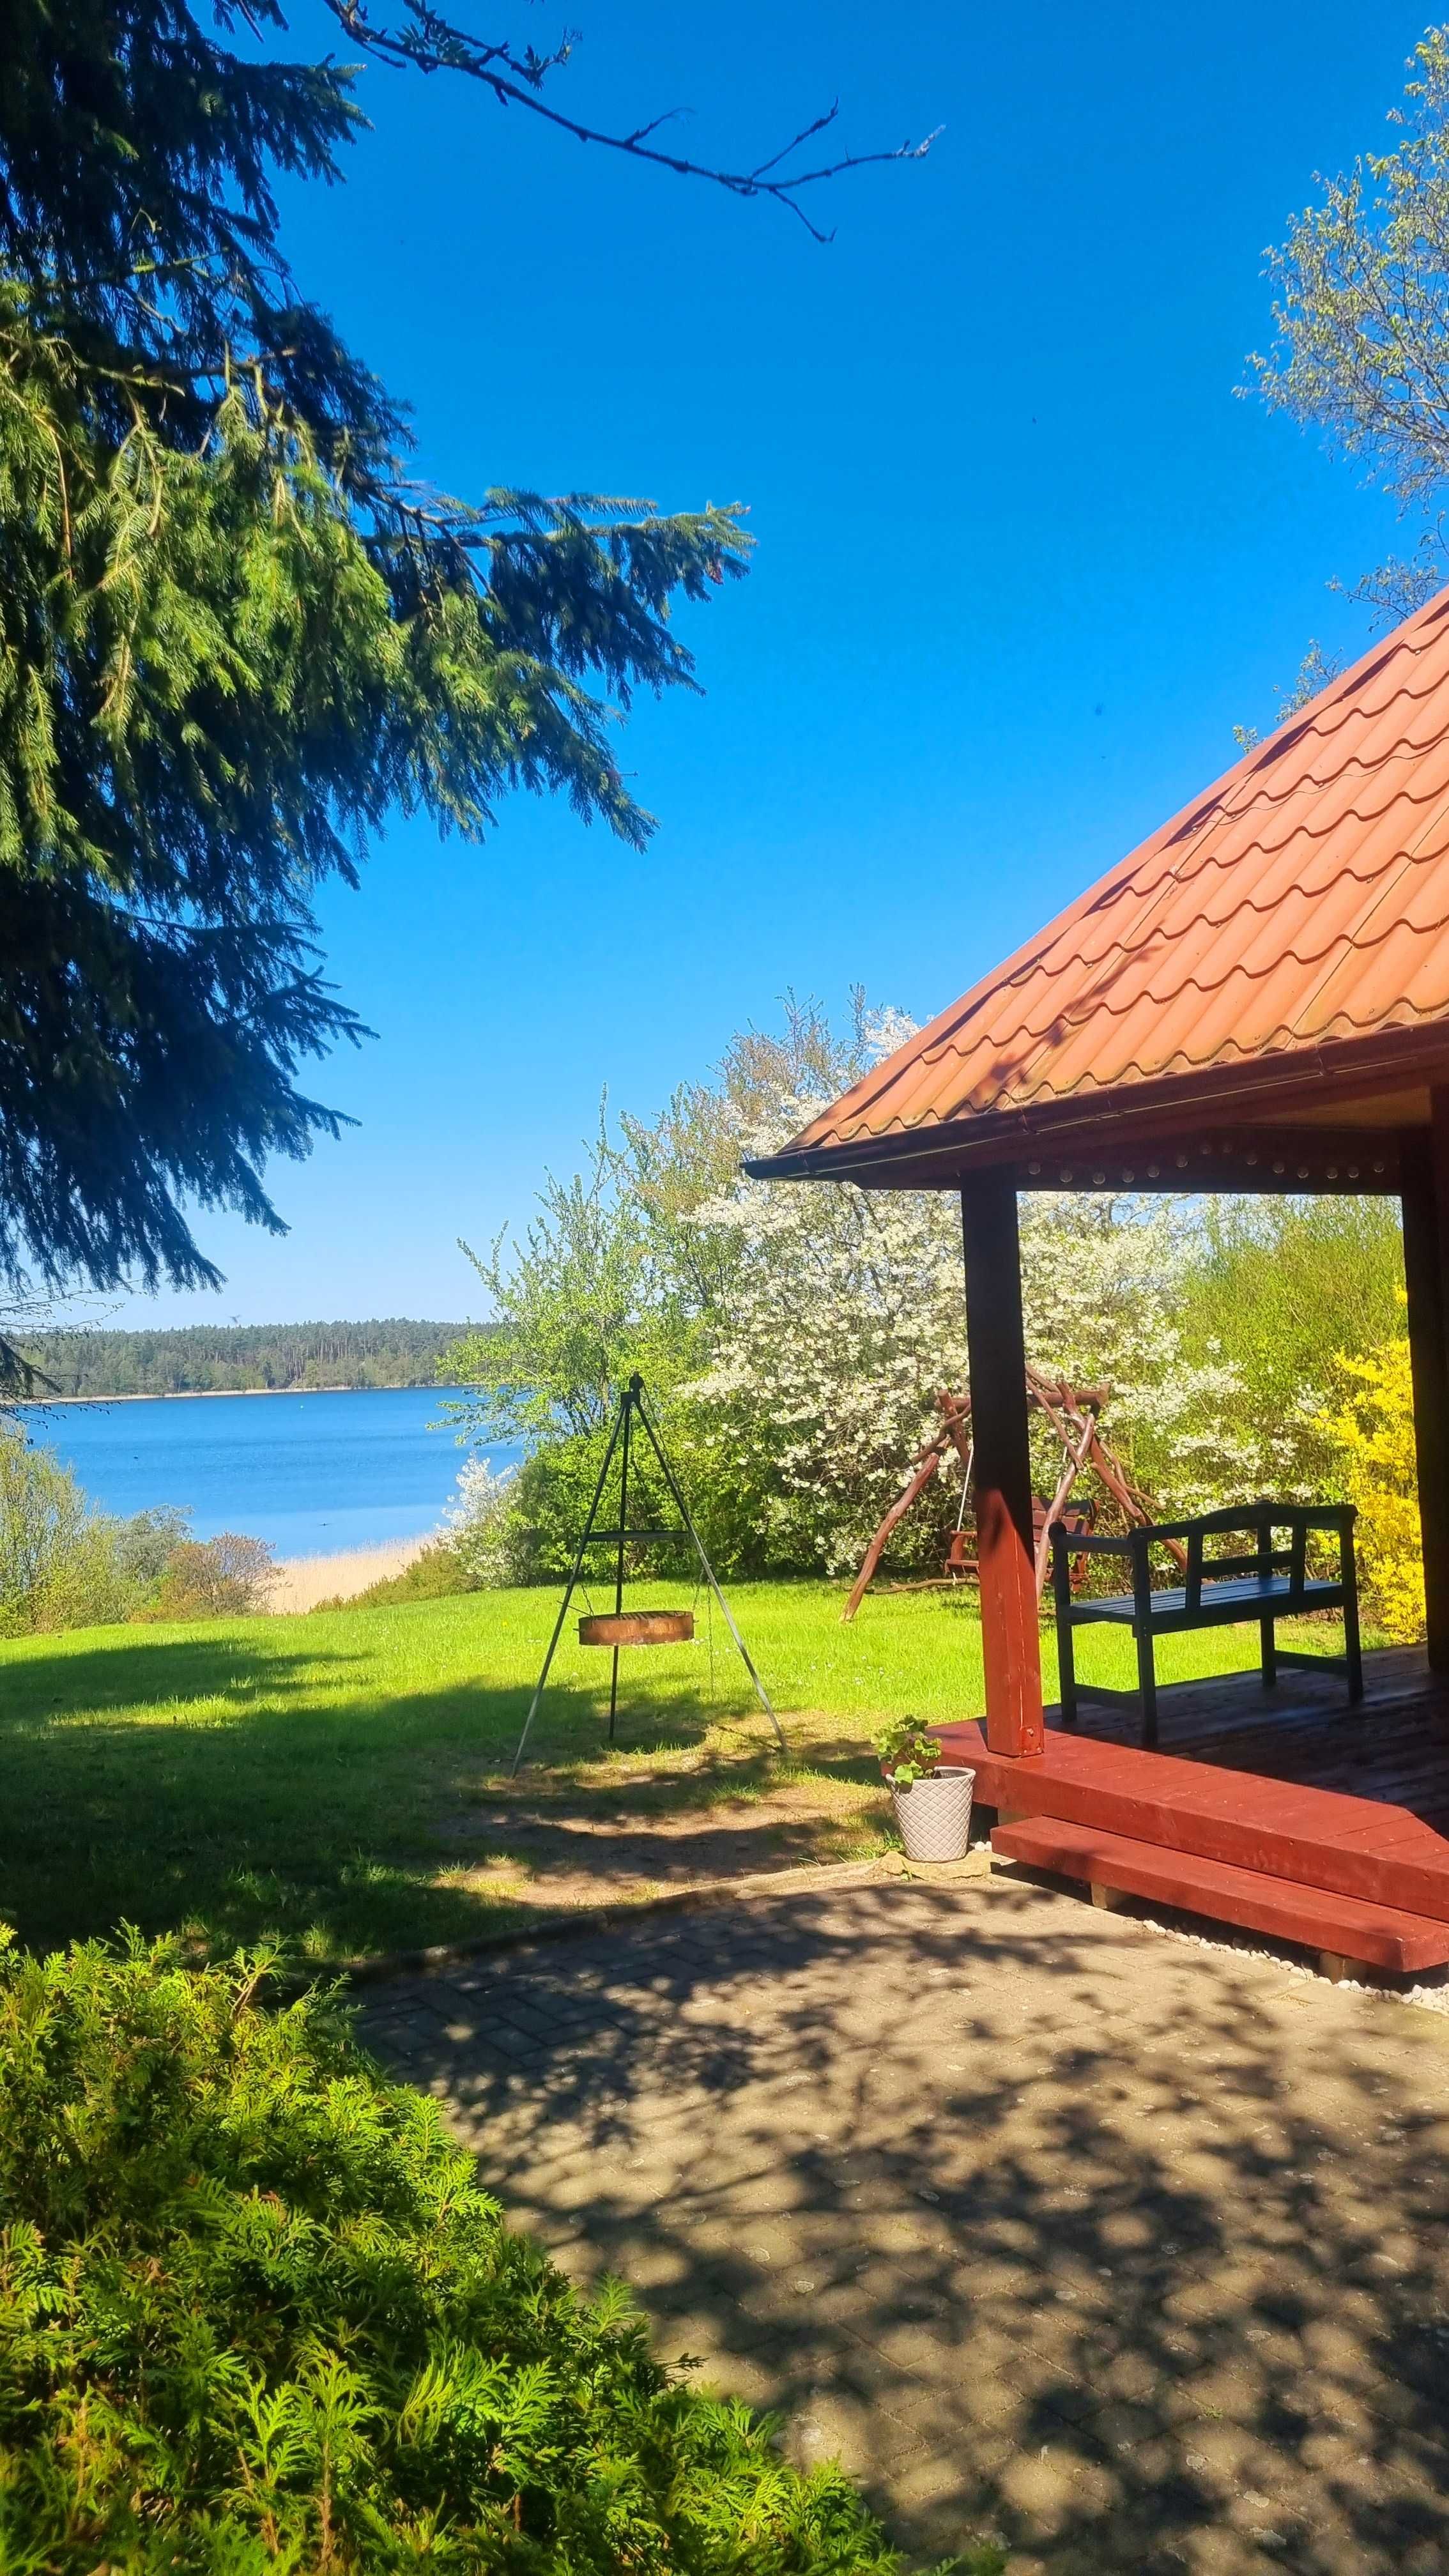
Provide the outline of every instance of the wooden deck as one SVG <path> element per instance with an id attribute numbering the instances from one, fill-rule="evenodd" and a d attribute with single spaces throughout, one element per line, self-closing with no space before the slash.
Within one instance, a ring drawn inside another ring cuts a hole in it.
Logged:
<path id="1" fill-rule="evenodd" d="M 1363 1798 L 1395 1803 L 1449 1835 L 1449 1686 L 1429 1673 L 1422 1647 L 1398 1647 L 1364 1656 L 1365 1698 L 1361 1708 L 1348 1707 L 1342 1672 L 1331 1666 L 1322 1677 L 1299 1669 L 1284 1670 L 1275 1689 L 1264 1692 L 1256 1670 L 1210 1680 L 1158 1685 L 1160 1753 Z M 1081 1739 L 1136 1746 L 1138 1732 L 1131 1713 L 1087 1703 L 1074 1733 Z M 1048 1728 L 1060 1726 L 1060 1711 L 1048 1709 Z"/>
<path id="2" fill-rule="evenodd" d="M 1449 1961 L 1449 1689 L 1431 1676 L 1419 1649 L 1392 1649 L 1365 1658 L 1366 1699 L 1357 1710 L 1347 1707 L 1341 1673 L 1290 1671 L 1268 1692 L 1254 1673 L 1164 1687 L 1159 1694 L 1159 1748 L 1141 1750 L 1130 1712 L 1087 1705 L 1074 1731 L 1051 1709 L 1043 1754 L 1017 1759 L 992 1754 L 977 1723 L 938 1728 L 951 1759 L 977 1769 L 977 1800 L 997 1813 L 997 1847 L 1011 1857 L 1088 1881 L 1100 1902 L 1127 1892 L 1307 1944 L 1336 1974 L 1346 1959 L 1408 1974 Z"/>

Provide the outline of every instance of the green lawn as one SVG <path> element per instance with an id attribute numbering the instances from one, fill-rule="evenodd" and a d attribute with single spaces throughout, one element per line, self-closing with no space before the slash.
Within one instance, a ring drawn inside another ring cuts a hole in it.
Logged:
<path id="1" fill-rule="evenodd" d="M 518 1909 L 458 1863 L 458 1818 L 499 1795 L 558 1601 L 553 1592 L 530 1591 L 306 1617 L 91 1630 L 0 1646 L 0 1914 L 36 1947 L 133 1923 L 149 1931 L 184 1925 L 206 1950 L 275 1933 L 317 1963 L 419 1943 L 467 1940 Z M 874 1778 L 866 1739 L 882 1714 L 905 1710 L 932 1719 L 979 1715 L 982 1705 L 979 1626 L 967 1597 L 872 1597 L 853 1629 L 840 1626 L 840 1589 L 803 1583 L 738 1586 L 732 1606 L 793 1740 L 790 1762 L 779 1763 L 717 1613 L 712 1702 L 704 1603 L 695 1645 L 628 1656 L 620 1756 L 609 1759 L 601 1716 L 609 1657 L 579 1649 L 570 1626 L 531 1746 L 530 1792 L 594 1817 L 622 1799 L 633 1810 L 805 1793 L 803 1783 L 855 1797 L 856 1840 L 825 1839 L 819 1857 L 881 1840 L 854 1787 Z M 1164 1680 L 1252 1663 L 1257 1632 L 1246 1629 L 1170 1640 L 1159 1651 Z M 1083 1677 L 1130 1683 L 1131 1641 L 1104 1629 L 1080 1641 Z M 661 1583 L 650 1597 L 685 1605 L 690 1592 Z"/>

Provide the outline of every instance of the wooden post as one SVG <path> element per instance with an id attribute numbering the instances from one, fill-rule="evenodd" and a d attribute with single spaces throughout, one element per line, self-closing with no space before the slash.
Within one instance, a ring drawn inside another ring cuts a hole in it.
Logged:
<path id="1" fill-rule="evenodd" d="M 1428 1660 L 1434 1672 L 1449 1672 L 1449 1303 L 1445 1297 L 1449 1272 L 1449 1092 L 1437 1087 L 1432 1093 L 1431 1129 L 1406 1131 L 1401 1139 L 1401 1193 L 1421 1534 L 1425 1587 Z"/>
<path id="2" fill-rule="evenodd" d="M 1009 1176 L 986 1173 L 962 1187 L 962 1205 L 980 1593 L 987 1706 L 986 1733 L 990 1750 L 1008 1756 L 1036 1755 L 1044 1751 L 1044 1734 L 1016 1192 Z"/>

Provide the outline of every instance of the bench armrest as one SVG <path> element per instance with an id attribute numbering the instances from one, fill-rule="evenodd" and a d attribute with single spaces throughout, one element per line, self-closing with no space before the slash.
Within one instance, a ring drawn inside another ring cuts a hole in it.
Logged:
<path id="1" fill-rule="evenodd" d="M 1061 1520 L 1051 1522 L 1049 1533 L 1054 1551 L 1063 1550 L 1071 1557 L 1080 1553 L 1107 1555 L 1130 1556 L 1132 1549 L 1132 1536 L 1103 1533 L 1069 1532 Z"/>

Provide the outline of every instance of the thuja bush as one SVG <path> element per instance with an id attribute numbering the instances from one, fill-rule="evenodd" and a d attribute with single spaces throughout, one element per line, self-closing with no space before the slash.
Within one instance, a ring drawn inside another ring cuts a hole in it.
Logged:
<path id="1" fill-rule="evenodd" d="M 657 2365 L 623 2291 L 586 2299 L 501 2214 L 427 2098 L 384 2082 L 324 2000 L 261 2008 L 259 1960 L 193 1973 L 171 1943 L 31 1957 L 7 1948 L 0 1962 L 0 2560 L 11 2570 L 220 2576 L 404 2568 L 654 2576 L 885 2574 L 899 2565 L 853 2489 L 836 2469 L 794 2475 L 744 2408 L 701 2393 Z"/>

